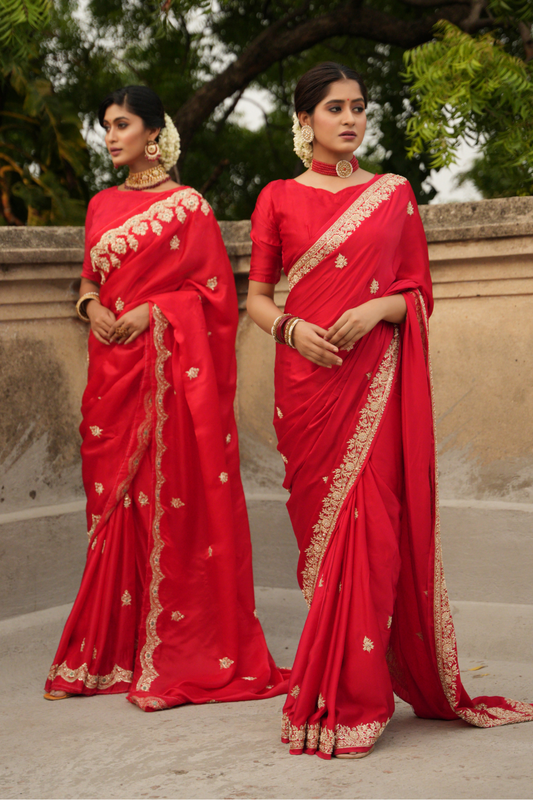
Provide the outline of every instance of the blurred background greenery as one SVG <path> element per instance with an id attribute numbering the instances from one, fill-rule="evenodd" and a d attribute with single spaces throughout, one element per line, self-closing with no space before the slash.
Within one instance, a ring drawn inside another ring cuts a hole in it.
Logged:
<path id="1" fill-rule="evenodd" d="M 204 193 L 220 220 L 249 218 L 261 188 L 272 179 L 295 177 L 303 168 L 291 148 L 292 91 L 300 74 L 322 59 L 343 62 L 362 72 L 371 94 L 370 132 L 361 163 L 371 171 L 400 173 L 410 180 L 420 203 L 428 202 L 436 195 L 429 173 L 454 163 L 462 141 L 475 146 L 478 154 L 472 168 L 458 179 L 472 181 L 484 197 L 533 194 L 533 3 L 529 0 L 350 0 L 158 0 L 3 0 L 0 15 L 0 225 L 82 225 L 88 200 L 94 193 L 124 178 L 112 170 L 96 118 L 97 105 L 113 88 L 140 82 L 156 90 L 181 131 L 183 150 L 179 165 L 180 180 Z M 239 111 L 260 99 L 259 124 L 252 131 Z"/>

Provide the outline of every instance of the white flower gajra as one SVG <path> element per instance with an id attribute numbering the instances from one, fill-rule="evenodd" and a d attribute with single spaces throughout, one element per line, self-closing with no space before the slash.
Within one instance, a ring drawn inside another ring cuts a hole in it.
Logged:
<path id="1" fill-rule="evenodd" d="M 165 125 L 160 134 L 158 143 L 161 153 L 160 160 L 164 168 L 168 171 L 178 160 L 181 151 L 180 144 L 180 136 L 170 116 L 165 113 L 164 117 L 165 121 Z"/>
<path id="2" fill-rule="evenodd" d="M 313 148 L 311 143 L 305 142 L 302 136 L 302 129 L 296 113 L 293 113 L 293 125 L 292 129 L 294 137 L 294 151 L 301 160 L 306 168 L 310 168 L 313 157 Z"/>

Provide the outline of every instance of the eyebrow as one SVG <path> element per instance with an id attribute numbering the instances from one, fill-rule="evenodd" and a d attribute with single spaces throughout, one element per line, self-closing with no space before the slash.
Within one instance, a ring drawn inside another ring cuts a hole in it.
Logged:
<path id="1" fill-rule="evenodd" d="M 111 122 L 117 122 L 121 120 L 124 120 L 129 121 L 129 118 L 125 116 L 121 116 L 116 118 Z M 109 125 L 109 120 L 105 119 L 104 118 L 104 123 L 106 123 L 106 121 Z"/>
<path id="2" fill-rule="evenodd" d="M 345 101 L 340 99 L 338 100 L 334 99 L 332 100 L 326 101 L 326 104 L 335 103 L 339 104 L 345 102 Z M 358 101 L 364 102 L 364 98 L 363 97 L 359 97 L 349 101 L 352 102 L 360 102 Z"/>

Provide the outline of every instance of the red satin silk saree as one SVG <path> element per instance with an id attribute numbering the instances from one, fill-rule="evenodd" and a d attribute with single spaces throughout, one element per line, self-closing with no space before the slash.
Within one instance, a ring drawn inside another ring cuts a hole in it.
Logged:
<path id="1" fill-rule="evenodd" d="M 87 495 L 88 555 L 82 582 L 45 687 L 81 694 L 129 692 L 128 699 L 147 712 L 180 704 L 255 699 L 285 693 L 288 681 L 271 660 L 255 610 L 249 530 L 239 468 L 237 433 L 233 410 L 236 377 L 235 346 L 237 303 L 233 276 L 217 223 L 207 202 L 193 189 L 185 187 L 161 193 L 104 191 L 92 201 L 88 217 L 84 276 L 101 284 L 100 301 L 117 315 L 148 301 L 150 308 L 150 328 L 130 345 L 102 345 L 90 334 L 88 384 L 82 401 L 83 477 Z"/>
<path id="2" fill-rule="evenodd" d="M 375 744 L 394 711 L 393 692 L 412 705 L 416 714 L 426 718 L 462 719 L 481 728 L 533 719 L 533 705 L 500 697 L 469 698 L 460 681 L 454 629 L 443 575 L 439 529 L 436 458 L 427 322 L 433 306 L 425 236 L 413 194 L 405 178 L 385 174 L 334 195 L 289 181 L 270 183 L 259 199 L 253 219 L 252 279 L 276 283 L 283 266 L 290 288 L 285 311 L 328 329 L 343 312 L 375 297 L 403 293 L 407 306 L 407 320 L 400 326 L 382 322 L 342 356 L 344 366 L 327 369 L 312 364 L 287 346 L 276 345 L 275 388 L 275 422 L 279 450 L 286 465 L 285 487 L 291 492 L 287 505 L 300 550 L 298 580 L 310 609 L 293 667 L 283 716 L 282 739 L 294 754 L 315 753 L 323 758 Z"/>

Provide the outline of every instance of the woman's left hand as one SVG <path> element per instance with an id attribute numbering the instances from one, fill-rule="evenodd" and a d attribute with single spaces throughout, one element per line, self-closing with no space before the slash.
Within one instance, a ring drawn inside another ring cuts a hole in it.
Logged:
<path id="1" fill-rule="evenodd" d="M 335 345 L 341 350 L 351 349 L 354 343 L 370 332 L 383 317 L 381 308 L 375 300 L 371 300 L 355 308 L 347 310 L 341 316 L 327 332 L 325 339 Z"/>
<path id="2" fill-rule="evenodd" d="M 109 333 L 109 341 L 122 344 L 130 344 L 142 333 L 149 327 L 150 321 L 149 304 L 145 303 L 127 312 L 114 322 Z"/>

